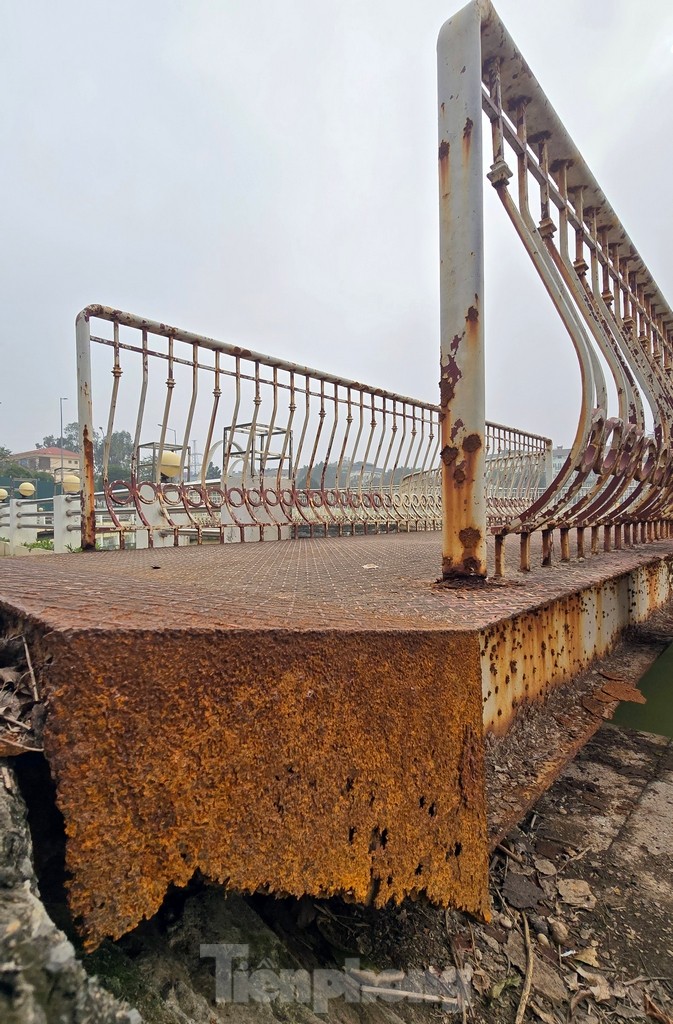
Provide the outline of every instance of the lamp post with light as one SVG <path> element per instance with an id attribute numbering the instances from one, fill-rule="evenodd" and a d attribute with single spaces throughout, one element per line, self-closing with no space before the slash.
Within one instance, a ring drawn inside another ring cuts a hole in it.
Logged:
<path id="1" fill-rule="evenodd" d="M 61 461 L 61 471 L 60 475 L 61 493 L 63 493 L 64 464 L 63 449 L 63 402 L 68 400 L 66 396 L 59 398 L 60 410 L 60 433 L 59 442 Z"/>

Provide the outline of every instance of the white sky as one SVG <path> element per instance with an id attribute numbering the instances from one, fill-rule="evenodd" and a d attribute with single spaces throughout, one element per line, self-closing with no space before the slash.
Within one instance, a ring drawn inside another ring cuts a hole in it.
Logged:
<path id="1" fill-rule="evenodd" d="M 59 396 L 66 396 L 65 421 L 77 418 L 73 320 L 79 308 L 96 301 L 421 398 L 435 400 L 438 390 L 438 264 L 435 42 L 440 26 L 461 5 L 443 0 L 238 0 L 0 0 L 0 238 L 1 444 L 25 450 L 46 433 L 58 433 Z M 666 294 L 673 295 L 669 237 L 673 210 L 673 4 L 668 0 L 566 0 L 500 0 L 497 9 Z M 491 192 L 487 204 L 487 417 L 550 435 L 559 444 L 572 439 L 580 392 L 573 354 Z"/>

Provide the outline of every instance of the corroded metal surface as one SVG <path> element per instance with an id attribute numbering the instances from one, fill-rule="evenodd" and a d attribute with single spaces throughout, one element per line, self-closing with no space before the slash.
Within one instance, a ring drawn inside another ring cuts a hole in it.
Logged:
<path id="1" fill-rule="evenodd" d="M 482 419 L 484 386 L 481 327 L 471 340 L 461 318 L 469 325 L 469 308 L 483 308 L 483 247 L 480 234 L 483 215 L 481 158 L 482 122 L 489 120 L 492 138 L 492 163 L 488 178 L 551 299 L 577 355 L 581 379 L 580 413 L 573 443 L 557 475 L 550 474 L 545 490 L 523 510 L 502 508 L 502 517 L 496 528 L 503 533 L 541 531 L 547 541 L 553 528 L 605 528 L 605 550 L 620 548 L 624 536 L 670 520 L 673 503 L 673 462 L 671 455 L 673 336 L 673 311 L 489 0 L 473 0 L 444 25 L 438 41 L 440 148 L 440 219 L 442 226 L 442 308 L 451 311 L 450 324 L 443 324 L 441 365 L 443 426 L 464 420 L 464 396 L 471 395 L 474 422 Z M 481 488 L 473 492 L 444 464 L 444 538 L 453 538 L 451 557 L 458 558 L 460 529 L 484 520 Z M 527 567 L 527 547 L 521 548 L 521 568 Z"/>
<path id="2" fill-rule="evenodd" d="M 438 533 L 255 545 L 69 555 L 0 562 L 0 603 L 26 624 L 50 704 L 44 740 L 67 826 L 72 905 L 93 944 L 106 934 L 119 934 L 157 908 L 169 883 L 184 884 L 196 869 L 237 889 L 347 894 L 381 903 L 423 890 L 435 901 L 484 910 L 487 849 L 483 771 L 482 722 L 495 733 L 518 720 L 522 709 L 547 695 L 669 595 L 673 541 L 542 567 L 535 542 L 532 572 L 503 583 L 483 584 L 470 592 L 431 579 L 440 548 Z M 568 611 L 600 592 L 614 596 L 573 623 Z M 567 628 L 572 656 L 554 676 L 557 636 Z M 487 684 L 499 686 L 498 699 L 482 706 Z M 519 682 L 505 683 L 511 660 L 516 662 Z M 594 634 L 579 628 L 593 613 Z M 526 690 L 524 677 L 546 681 Z"/>
<path id="3" fill-rule="evenodd" d="M 80 422 L 85 468 L 82 492 L 83 518 L 69 525 L 72 543 L 81 526 L 83 548 L 93 550 L 96 541 L 123 546 L 161 547 L 189 543 L 201 543 L 439 529 L 441 521 L 439 406 L 200 335 L 116 309 L 93 304 L 80 312 L 76 322 Z M 551 440 L 497 424 L 480 425 L 480 446 L 474 444 L 474 433 L 456 420 L 451 428 L 462 452 L 453 469 L 458 475 L 482 477 L 486 455 L 486 482 L 498 520 L 503 502 L 510 513 L 522 511 L 538 496 L 545 482 L 544 453 L 551 447 Z M 112 436 L 121 428 L 119 403 L 135 406 L 135 432 L 123 466 L 111 463 Z M 101 387 L 101 368 L 112 376 L 100 465 L 96 467 L 102 483 L 101 493 L 94 493 L 94 424 L 104 417 L 105 387 Z M 170 479 L 162 471 L 162 452 L 175 462 Z M 194 434 L 205 438 L 203 455 L 196 459 Z M 467 333 L 479 329 L 472 315 Z M 167 431 L 175 434 L 172 446 L 166 441 Z"/>
<path id="4" fill-rule="evenodd" d="M 189 631 L 49 635 L 42 652 L 53 657 L 46 676 L 51 711 L 45 741 L 66 823 L 71 906 L 92 946 L 106 935 L 118 936 L 158 908 L 169 884 L 185 885 L 196 870 L 236 890 L 345 895 L 378 905 L 423 891 L 436 903 L 451 902 L 479 914 L 487 912 L 487 857 L 476 635 L 462 634 L 448 649 L 443 635 L 367 634 Z"/>
<path id="5" fill-rule="evenodd" d="M 484 339 L 483 189 L 481 132 L 472 129 L 481 122 L 481 79 L 464 75 L 465 66 L 478 60 L 480 45 L 480 17 L 475 7 L 463 9 L 450 23 L 451 47 L 446 48 L 440 36 L 438 70 L 439 114 L 439 168 L 441 336 L 440 381 L 443 539 L 442 570 L 443 578 L 486 577 L 485 398 Z"/>

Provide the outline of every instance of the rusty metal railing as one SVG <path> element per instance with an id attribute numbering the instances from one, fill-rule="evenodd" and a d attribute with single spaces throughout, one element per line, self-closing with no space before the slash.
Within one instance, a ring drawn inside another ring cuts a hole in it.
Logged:
<path id="1" fill-rule="evenodd" d="M 77 317 L 80 427 L 84 457 L 82 547 L 94 547 L 96 532 L 117 532 L 123 545 L 128 532 L 145 532 L 151 545 L 160 537 L 177 544 L 181 536 L 196 540 L 260 539 L 308 535 L 439 528 L 441 514 L 437 497 L 427 480 L 412 490 L 399 488 L 403 477 L 416 473 L 421 481 L 439 457 L 438 410 L 435 406 L 101 306 L 90 306 Z M 100 464 L 96 465 L 97 441 L 92 408 L 92 347 L 107 351 L 111 374 Z M 111 455 L 114 434 L 132 416 L 133 424 L 132 457 L 122 479 L 110 479 Z M 106 524 L 96 523 L 94 490 L 97 470 L 105 497 Z M 196 472 L 188 463 L 194 437 L 202 438 L 203 458 Z M 209 465 L 217 464 L 219 480 L 207 480 Z M 177 424 L 173 445 L 167 439 Z"/>
<path id="2" fill-rule="evenodd" d="M 109 544 L 137 546 L 255 540 L 307 536 L 438 529 L 442 520 L 439 475 L 439 407 L 307 368 L 101 306 L 90 306 L 77 316 L 79 411 L 84 457 L 82 547 Z M 490 423 L 487 434 L 489 491 L 493 496 L 493 516 L 502 517 L 502 507 L 517 508 L 533 486 L 539 489 L 541 460 L 551 441 Z M 114 440 L 121 426 L 134 424 L 124 465 L 115 467 Z M 93 391 L 103 398 L 106 427 L 95 431 Z M 200 462 L 193 459 L 197 437 L 203 438 Z"/>
<path id="3" fill-rule="evenodd" d="M 584 557 L 584 528 L 592 528 L 592 550 L 597 550 L 597 531 L 602 528 L 606 550 L 668 533 L 673 497 L 673 463 L 671 459 L 673 312 L 579 152 L 488 0 L 475 0 L 444 25 L 439 38 L 439 144 L 442 318 L 442 441 L 444 521 L 444 576 L 485 575 L 484 538 L 487 523 L 483 460 L 484 402 L 482 110 L 491 125 L 493 161 L 487 176 L 541 278 L 568 333 L 579 362 L 582 386 L 581 412 L 570 453 L 559 471 L 525 507 L 501 505 L 502 517 L 497 526 L 500 554 L 506 534 L 521 533 L 521 569 L 530 568 L 530 532 L 543 530 L 543 560 L 550 561 L 552 531 L 560 528 L 562 558 L 569 558 L 568 531 L 577 527 L 577 554 Z M 616 395 L 616 408 L 608 409 L 609 380 Z M 652 432 L 647 431 L 646 408 L 653 422 Z"/>

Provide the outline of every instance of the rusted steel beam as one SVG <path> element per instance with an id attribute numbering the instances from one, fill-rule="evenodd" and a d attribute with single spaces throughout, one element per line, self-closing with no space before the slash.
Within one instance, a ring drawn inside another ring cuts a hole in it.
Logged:
<path id="1" fill-rule="evenodd" d="M 70 905 L 92 949 L 106 936 L 117 937 L 157 911 L 170 884 L 185 886 L 196 871 L 232 889 L 327 897 L 336 894 L 376 907 L 422 893 L 435 903 L 459 905 L 479 915 L 488 915 L 488 858 L 484 794 L 479 643 L 475 631 L 456 636 L 447 646 L 446 633 L 364 632 L 281 630 L 119 630 L 50 632 L 39 643 L 50 710 L 44 745 L 58 786 L 58 803 L 66 821 Z"/>
<path id="2" fill-rule="evenodd" d="M 482 136 L 481 121 L 481 19 L 476 5 L 470 5 L 446 23 L 439 34 L 438 49 L 440 259 L 440 412 L 442 476 L 442 577 L 486 577 L 485 411 Z"/>

